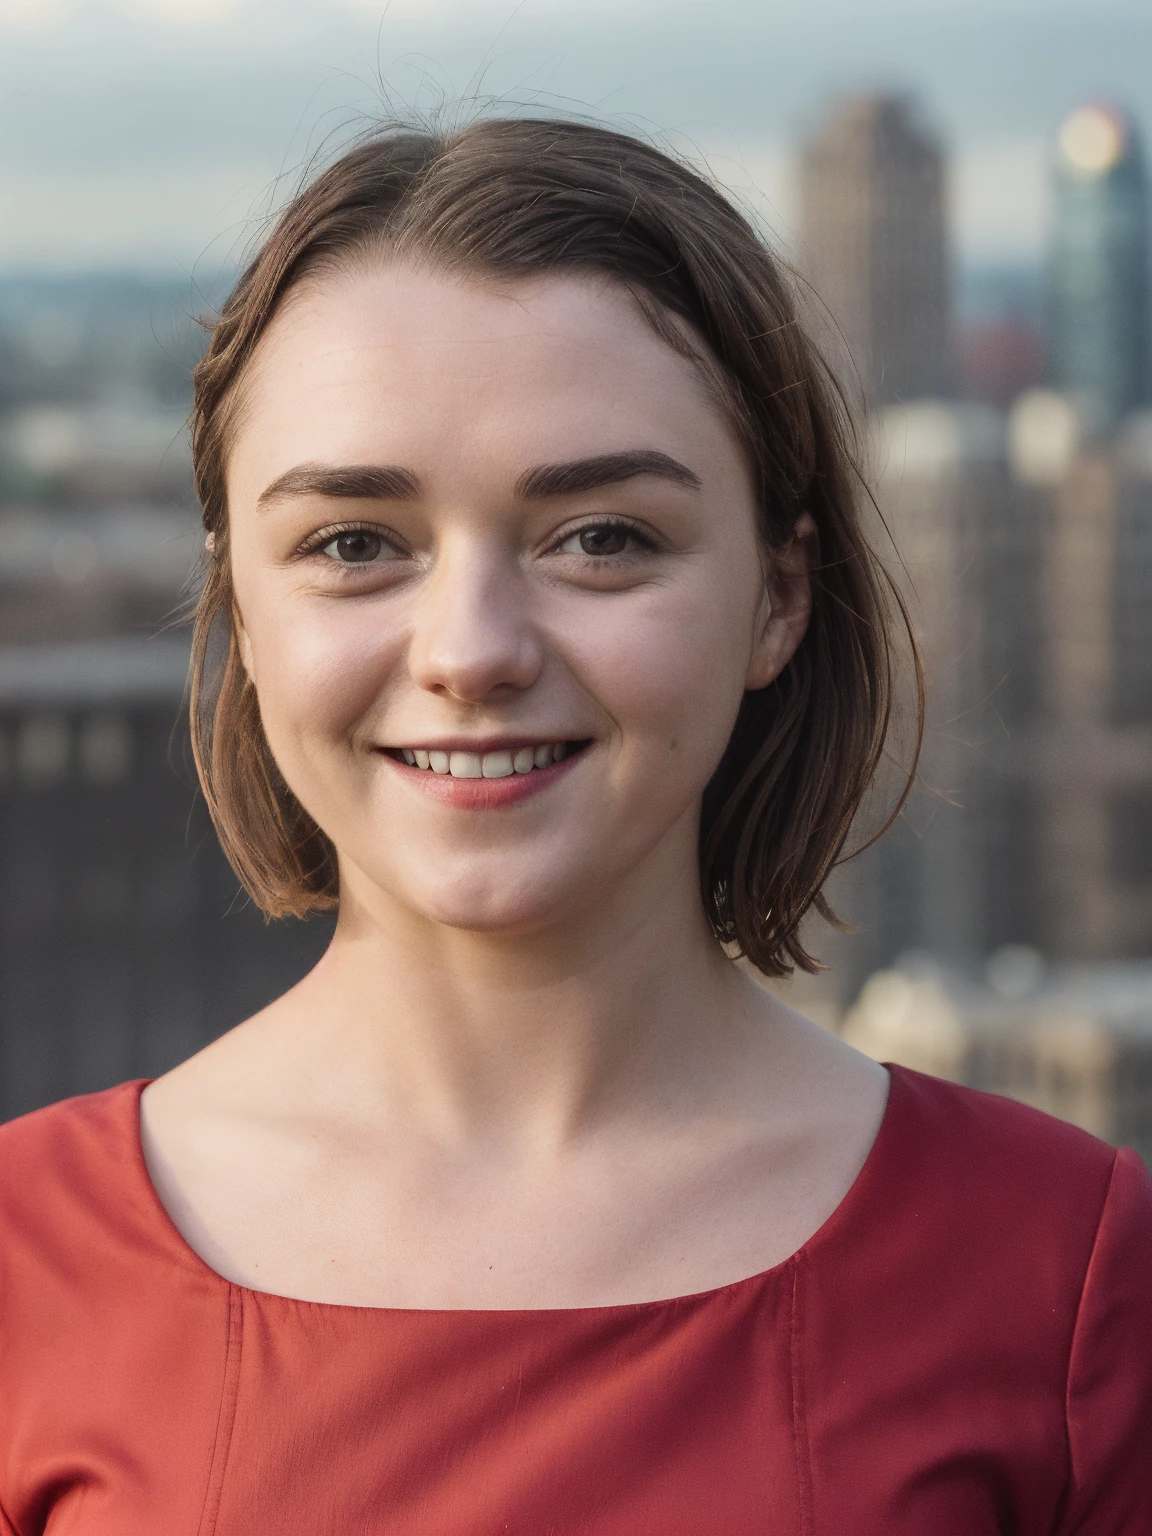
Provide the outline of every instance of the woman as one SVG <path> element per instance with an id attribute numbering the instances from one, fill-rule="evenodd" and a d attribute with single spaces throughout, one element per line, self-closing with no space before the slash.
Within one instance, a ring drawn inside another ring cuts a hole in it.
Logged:
<path id="1" fill-rule="evenodd" d="M 194 447 L 210 557 L 194 643 L 193 724 L 202 783 L 223 843 L 252 897 L 273 916 L 340 904 L 331 950 L 293 991 L 162 1079 L 59 1105 L 3 1128 L 0 1499 L 9 1531 L 254 1536 L 258 1533 L 660 1533 L 1132 1533 L 1152 1529 L 1152 1193 L 1139 1160 L 1019 1106 L 872 1063 L 780 1005 L 730 961 L 740 950 L 768 975 L 811 963 L 798 937 L 877 764 L 889 702 L 883 587 L 857 521 L 842 426 L 771 257 L 742 218 L 702 180 L 643 144 L 580 124 L 488 121 L 449 139 L 387 133 L 345 155 L 289 206 L 231 296 L 198 373 Z"/>

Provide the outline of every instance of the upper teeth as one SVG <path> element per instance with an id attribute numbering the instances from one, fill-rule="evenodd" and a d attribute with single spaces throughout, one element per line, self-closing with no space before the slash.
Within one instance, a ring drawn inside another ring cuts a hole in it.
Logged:
<path id="1" fill-rule="evenodd" d="M 404 761 L 409 765 L 460 778 L 501 778 L 517 773 L 527 773 L 536 768 L 543 768 L 562 760 L 567 752 L 567 743 L 561 742 L 481 754 L 459 751 L 450 752 L 421 749 L 401 749 Z"/>

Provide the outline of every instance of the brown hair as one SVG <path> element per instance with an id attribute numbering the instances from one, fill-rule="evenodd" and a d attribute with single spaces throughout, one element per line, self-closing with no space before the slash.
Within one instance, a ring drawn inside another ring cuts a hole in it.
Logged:
<path id="1" fill-rule="evenodd" d="M 817 965 L 798 938 L 799 923 L 810 905 L 832 917 L 820 892 L 880 761 L 892 704 L 891 589 L 862 532 L 847 415 L 828 372 L 798 323 L 783 269 L 744 217 L 703 177 L 638 139 L 573 121 L 482 120 L 449 137 L 397 128 L 378 132 L 338 159 L 290 202 L 230 295 L 196 374 L 192 432 L 196 484 L 212 553 L 196 615 L 192 668 L 192 736 L 200 782 L 224 849 L 252 898 L 272 917 L 336 905 L 338 886 L 336 851 L 284 782 L 263 733 L 256 694 L 238 656 L 229 560 L 225 470 L 239 387 L 260 339 L 288 293 L 308 274 L 377 253 L 405 254 L 446 269 L 512 278 L 546 272 L 602 271 L 627 284 L 665 340 L 695 359 L 718 387 L 753 467 L 764 541 L 769 551 L 786 543 L 803 511 L 817 524 L 820 555 L 810 625 L 794 657 L 771 686 L 745 695 L 729 745 L 704 795 L 699 848 L 700 889 L 714 932 L 770 976 Z"/>

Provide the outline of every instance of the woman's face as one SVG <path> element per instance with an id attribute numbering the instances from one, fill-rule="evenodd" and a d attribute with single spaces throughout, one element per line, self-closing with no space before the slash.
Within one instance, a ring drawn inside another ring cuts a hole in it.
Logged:
<path id="1" fill-rule="evenodd" d="M 807 622 L 807 582 L 801 577 L 767 588 L 750 477 L 738 444 L 693 366 L 657 337 L 626 290 L 606 279 L 559 277 L 500 284 L 381 266 L 313 279 L 293 294 L 264 337 L 248 380 L 228 472 L 231 553 L 244 659 L 254 681 L 269 742 L 288 784 L 337 847 L 344 891 L 382 894 L 436 922 L 474 930 L 521 932 L 588 910 L 628 881 L 694 884 L 700 795 L 723 753 L 745 689 L 765 686 L 787 661 Z"/>

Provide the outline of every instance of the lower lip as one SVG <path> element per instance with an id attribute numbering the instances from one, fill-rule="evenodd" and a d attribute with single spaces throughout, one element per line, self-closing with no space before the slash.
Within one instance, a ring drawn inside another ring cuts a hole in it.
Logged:
<path id="1" fill-rule="evenodd" d="M 479 778 L 460 778 L 409 765 L 384 753 L 385 760 L 413 786 L 439 802 L 459 809 L 480 810 L 496 810 L 523 802 L 553 785 L 584 755 L 586 748 L 581 748 L 561 761 L 546 768 L 535 768 L 529 772 L 491 779 Z"/>

